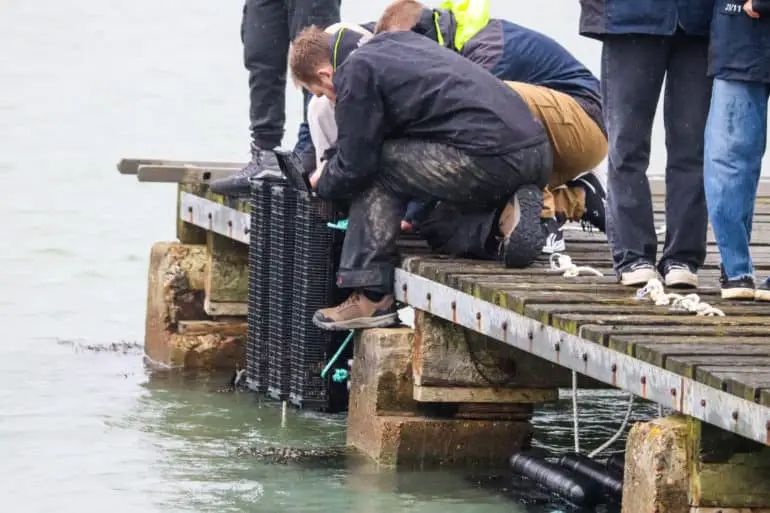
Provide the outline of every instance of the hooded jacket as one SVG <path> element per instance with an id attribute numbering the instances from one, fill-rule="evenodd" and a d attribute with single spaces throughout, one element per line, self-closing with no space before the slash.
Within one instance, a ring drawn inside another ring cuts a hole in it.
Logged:
<path id="1" fill-rule="evenodd" d="M 534 118 L 525 102 L 517 93 L 483 69 L 455 53 L 411 32 L 379 33 L 363 45 L 344 41 L 346 37 L 360 41 L 361 36 L 352 32 L 344 31 L 332 40 L 332 60 L 336 63 L 333 79 L 336 96 L 335 116 L 338 128 L 337 151 L 329 160 L 317 186 L 318 195 L 330 199 L 345 198 L 367 189 L 378 170 L 382 144 L 389 139 L 418 139 L 452 146 L 472 156 L 500 156 L 547 141 L 543 126 Z"/>
<path id="2" fill-rule="evenodd" d="M 759 20 L 749 17 L 743 10 L 743 1 L 733 0 L 717 0 L 714 10 L 709 55 L 709 75 L 719 79 L 756 82 L 770 84 L 770 0 L 753 0 L 753 8 L 760 16 Z"/>
<path id="3" fill-rule="evenodd" d="M 474 12 L 463 12 L 460 16 L 452 9 L 429 9 L 425 8 L 413 31 L 426 36 L 444 46 L 455 50 L 468 59 L 480 65 L 502 80 L 521 82 L 542 86 L 564 93 L 575 99 L 592 119 L 603 129 L 603 121 L 599 80 L 565 48 L 546 35 L 506 20 L 485 18 L 485 11 L 478 9 Z M 472 15 L 480 16 L 480 19 L 473 19 Z"/>

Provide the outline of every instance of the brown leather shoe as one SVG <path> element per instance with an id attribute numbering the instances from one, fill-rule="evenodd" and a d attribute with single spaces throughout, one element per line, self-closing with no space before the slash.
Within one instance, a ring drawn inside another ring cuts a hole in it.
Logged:
<path id="1" fill-rule="evenodd" d="M 354 291 L 346 301 L 336 306 L 318 310 L 313 317 L 314 324 L 323 330 L 340 331 L 355 329 L 385 327 L 393 325 L 397 320 L 397 313 L 393 296 L 387 295 L 377 302 L 372 301 L 359 291 Z"/>

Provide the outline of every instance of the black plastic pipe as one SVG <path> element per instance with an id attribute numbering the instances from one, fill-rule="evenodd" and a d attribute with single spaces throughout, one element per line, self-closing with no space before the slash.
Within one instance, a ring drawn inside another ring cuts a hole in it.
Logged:
<path id="1" fill-rule="evenodd" d="M 624 456 L 626 455 L 622 454 L 615 454 L 607 458 L 606 463 L 606 468 L 612 472 L 622 477 L 624 474 Z"/>
<path id="2" fill-rule="evenodd" d="M 560 458 L 559 465 L 577 473 L 599 484 L 605 490 L 616 498 L 622 497 L 623 485 L 622 481 L 611 475 L 605 466 L 582 454 L 568 453 Z"/>
<path id="3" fill-rule="evenodd" d="M 536 457 L 522 453 L 511 456 L 510 463 L 513 471 L 529 478 L 566 500 L 577 506 L 590 508 L 598 504 L 602 496 L 600 486 L 585 478 L 557 465 Z"/>

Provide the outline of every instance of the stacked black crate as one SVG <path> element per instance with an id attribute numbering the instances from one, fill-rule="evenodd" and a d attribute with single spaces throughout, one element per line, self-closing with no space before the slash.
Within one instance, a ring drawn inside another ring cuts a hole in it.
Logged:
<path id="1" fill-rule="evenodd" d="M 339 232 L 328 227 L 327 223 L 339 219 L 332 204 L 312 197 L 303 191 L 297 194 L 295 245 L 293 311 L 291 357 L 290 401 L 298 407 L 328 409 L 329 399 L 327 380 L 321 378 L 321 373 L 330 355 L 330 351 L 339 334 L 321 330 L 312 323 L 312 316 L 316 310 L 333 304 L 335 261 L 335 239 L 339 238 Z"/>
<path id="2" fill-rule="evenodd" d="M 269 234 L 271 199 L 271 182 L 257 181 L 251 187 L 251 207 L 249 261 L 248 324 L 246 353 L 247 363 L 247 382 L 249 389 L 262 394 L 267 391 L 267 345 L 269 338 L 269 314 L 270 294 L 269 271 L 270 256 L 269 249 L 270 244 Z"/>
<path id="3" fill-rule="evenodd" d="M 271 189 L 271 218 L 269 224 L 269 292 L 265 297 L 269 304 L 269 338 L 267 346 L 267 371 L 268 381 L 267 394 L 274 399 L 283 400 L 289 397 L 290 367 L 291 356 L 289 349 L 292 344 L 292 296 L 294 292 L 293 276 L 295 249 L 295 232 L 297 225 L 295 217 L 297 191 L 285 185 L 273 185 Z"/>

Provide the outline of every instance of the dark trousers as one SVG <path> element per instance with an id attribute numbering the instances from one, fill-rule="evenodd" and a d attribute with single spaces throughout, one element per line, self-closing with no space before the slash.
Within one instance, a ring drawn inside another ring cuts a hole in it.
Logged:
<path id="1" fill-rule="evenodd" d="M 382 150 L 380 168 L 372 185 L 352 201 L 349 213 L 349 223 L 344 242 L 337 284 L 343 288 L 363 288 L 384 293 L 392 293 L 394 266 L 397 254 L 396 242 L 408 204 L 412 199 L 436 200 L 489 212 L 499 207 L 522 185 L 534 184 L 543 187 L 548 180 L 553 158 L 550 143 L 546 142 L 501 156 L 489 157 L 470 156 L 450 146 L 413 140 L 387 141 Z"/>
<path id="2" fill-rule="evenodd" d="M 250 105 L 250 126 L 253 142 L 261 148 L 271 149 L 280 145 L 284 133 L 285 113 L 285 97 L 288 51 L 290 43 L 302 29 L 313 24 L 323 28 L 340 21 L 340 0 L 246 0 L 244 5 L 241 32 L 244 49 L 244 64 L 249 73 Z M 300 101 L 307 102 L 307 96 Z"/>
<path id="3" fill-rule="evenodd" d="M 619 273 L 640 258 L 655 264 L 657 247 L 650 188 L 646 173 L 649 163 L 652 126 L 664 77 L 666 81 L 664 96 L 664 120 L 666 136 L 667 162 L 665 173 L 666 195 L 666 234 L 660 268 L 669 260 L 686 263 L 697 268 L 704 263 L 706 248 L 707 216 L 703 179 L 704 129 L 708 113 L 711 91 L 711 80 L 706 77 L 708 38 L 688 36 L 678 33 L 673 36 L 618 35 L 606 37 L 603 44 L 601 80 L 605 118 L 609 139 L 608 172 L 607 229 L 615 270 Z"/>
<path id="4" fill-rule="evenodd" d="M 442 202 L 434 208 L 420 226 L 420 234 L 434 252 L 459 257 L 464 257 L 488 260 L 498 260 L 499 239 L 496 226 L 503 205 L 496 205 L 491 209 L 482 209 Z"/>

